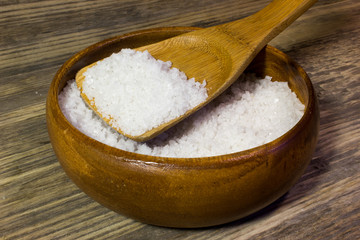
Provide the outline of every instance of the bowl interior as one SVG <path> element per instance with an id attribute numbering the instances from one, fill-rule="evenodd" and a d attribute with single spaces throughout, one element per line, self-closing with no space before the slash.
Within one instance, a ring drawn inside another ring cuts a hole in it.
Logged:
<path id="1" fill-rule="evenodd" d="M 186 27 L 173 27 L 171 28 L 161 28 L 145 30 L 119 36 L 99 42 L 81 51 L 68 60 L 59 71 L 55 77 L 51 88 L 55 89 L 54 96 L 54 103 L 55 107 L 59 108 L 59 104 L 57 100 L 58 95 L 66 84 L 68 80 L 74 79 L 77 72 L 85 66 L 109 56 L 113 53 L 119 51 L 123 48 L 134 48 L 166 39 L 186 32 L 195 30 L 200 28 Z M 255 73 L 259 77 L 271 76 L 274 81 L 279 81 L 288 82 L 289 87 L 294 91 L 302 103 L 305 104 L 305 116 L 309 110 L 308 107 L 313 91 L 311 83 L 307 75 L 299 65 L 298 65 L 282 52 L 271 46 L 266 46 L 256 57 L 245 71 Z M 107 151 L 113 151 L 115 155 L 121 155 L 126 154 L 127 157 L 141 159 L 148 161 L 163 162 L 176 161 L 177 163 L 184 164 L 183 160 L 177 161 L 178 158 L 157 157 L 128 152 L 110 147 L 106 145 L 106 147 L 102 146 Z M 276 145 L 281 139 L 285 138 L 291 132 L 300 131 L 302 123 L 301 119 L 296 126 L 283 136 L 265 145 Z M 77 135 L 87 141 L 95 141 L 92 145 L 103 144 L 93 140 L 89 140 L 87 136 L 79 132 Z M 253 149 L 241 151 L 242 156 L 243 155 L 253 151 Z M 68 122 L 61 113 L 60 116 L 64 122 Z M 258 150 L 265 146 L 260 146 L 255 148 Z M 74 128 L 69 122 L 70 128 Z M 206 159 L 212 160 L 211 156 Z M 75 132 L 79 130 L 73 129 Z M 188 163 L 192 164 L 190 160 Z M 233 158 L 230 156 L 227 158 Z"/>

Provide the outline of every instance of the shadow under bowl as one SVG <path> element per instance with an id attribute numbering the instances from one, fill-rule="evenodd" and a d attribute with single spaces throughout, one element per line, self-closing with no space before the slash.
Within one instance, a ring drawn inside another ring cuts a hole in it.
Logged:
<path id="1" fill-rule="evenodd" d="M 57 72 L 51 84 L 47 99 L 46 112 L 48 131 L 53 148 L 60 163 L 67 174 L 78 187 L 99 203 L 121 214 L 145 223 L 169 227 L 191 228 L 218 225 L 239 219 L 257 211 L 273 202 L 288 191 L 304 172 L 312 157 L 317 140 L 319 125 L 319 113 L 317 99 L 312 85 L 305 71 L 285 54 L 271 46 L 266 46 L 257 56 L 246 71 L 257 73 L 259 77 L 270 76 L 276 81 L 285 81 L 305 105 L 305 111 L 303 117 L 292 129 L 272 142 L 244 151 L 220 156 L 196 158 L 168 158 L 143 155 L 120 150 L 101 143 L 85 135 L 70 124 L 61 111 L 58 100 L 58 95 L 69 80 L 74 79 L 77 71 L 85 66 L 119 51 L 123 48 L 133 48 L 152 43 L 196 29 L 189 27 L 169 27 L 152 29 L 134 32 L 102 41 L 82 50 L 67 61 Z"/>

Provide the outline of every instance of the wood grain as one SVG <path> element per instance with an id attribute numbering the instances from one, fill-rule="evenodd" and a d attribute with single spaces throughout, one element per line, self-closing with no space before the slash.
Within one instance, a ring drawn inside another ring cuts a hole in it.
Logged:
<path id="1" fill-rule="evenodd" d="M 269 1 L 235 0 L 169 1 L 78 1 L 0 1 L 0 140 L 0 239 L 301 239 L 360 239 L 358 227 L 360 223 L 360 147 L 360 85 L 359 81 L 360 71 L 359 57 L 360 53 L 360 3 L 355 0 L 342 0 L 320 1 L 270 43 L 284 51 L 302 65 L 309 75 L 317 91 L 320 105 L 320 138 L 314 158 L 302 178 L 286 195 L 272 205 L 249 217 L 229 224 L 211 228 L 186 230 L 161 228 L 142 224 L 112 212 L 96 203 L 79 190 L 67 177 L 59 165 L 49 142 L 45 120 L 45 100 L 51 80 L 57 70 L 71 55 L 89 45 L 106 38 L 135 30 L 160 26 L 192 26 L 205 27 L 219 24 L 247 16 L 264 7 Z"/>

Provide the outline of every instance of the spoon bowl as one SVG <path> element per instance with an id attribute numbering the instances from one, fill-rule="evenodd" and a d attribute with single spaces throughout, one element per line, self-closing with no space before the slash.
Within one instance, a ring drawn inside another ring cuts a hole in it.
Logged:
<path id="1" fill-rule="evenodd" d="M 256 74 L 260 77 L 271 76 L 273 80 L 286 82 L 305 105 L 304 115 L 296 125 L 281 137 L 264 145 L 248 150 L 225 155 L 194 158 L 167 158 L 138 154 L 117 149 L 99 142 L 87 136 L 70 124 L 60 109 L 58 96 L 68 81 L 74 79 L 76 74 L 81 68 L 121 50 L 123 48 L 136 48 L 199 29 L 188 27 L 150 29 L 134 32 L 108 39 L 88 47 L 70 58 L 58 71 L 54 77 L 47 96 L 46 113 L 47 124 L 50 140 L 59 162 L 68 176 L 82 191 L 101 204 L 118 213 L 145 223 L 169 227 L 193 228 L 222 224 L 242 218 L 263 208 L 273 202 L 288 191 L 302 175 L 311 159 L 316 145 L 319 127 L 319 109 L 314 89 L 305 71 L 285 54 L 268 45 L 259 53 L 246 70 Z"/>
<path id="2" fill-rule="evenodd" d="M 131 139 L 138 141 L 146 141 L 156 136 L 190 115 L 208 103 L 220 94 L 226 89 L 235 81 L 264 46 L 314 4 L 317 0 L 292 0 L 286 1 L 274 0 L 267 6 L 257 13 L 246 18 L 216 26 L 187 33 L 152 44 L 135 48 L 139 51 L 148 50 L 152 56 L 163 61 L 171 61 L 175 67 L 186 73 L 189 78 L 194 78 L 201 83 L 205 79 L 208 96 L 204 102 L 189 110 L 181 116 L 159 125 L 144 133 L 136 136 L 130 135 L 118 128 L 113 126 L 117 131 Z M 95 101 L 89 101 L 88 97 L 82 92 L 82 84 L 85 78 L 83 74 L 87 69 L 97 63 L 94 63 L 80 70 L 76 77 L 77 84 L 85 101 L 98 115 L 111 125 L 110 121 L 102 116 L 97 110 Z"/>

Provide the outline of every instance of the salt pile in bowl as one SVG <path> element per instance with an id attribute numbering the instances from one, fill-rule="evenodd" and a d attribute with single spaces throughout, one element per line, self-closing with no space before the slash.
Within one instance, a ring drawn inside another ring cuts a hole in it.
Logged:
<path id="1" fill-rule="evenodd" d="M 84 103 L 74 80 L 69 81 L 59 96 L 59 103 L 62 111 L 71 124 L 87 135 L 101 142 L 117 148 L 132 152 L 156 156 L 169 157 L 202 157 L 228 154 L 252 148 L 269 142 L 281 136 L 293 127 L 300 119 L 304 112 L 304 106 L 290 89 L 286 82 L 272 82 L 270 76 L 260 80 L 250 73 L 241 76 L 229 89 L 205 107 L 172 128 L 149 141 L 141 143 L 136 142 L 121 135 L 105 123 Z"/>

